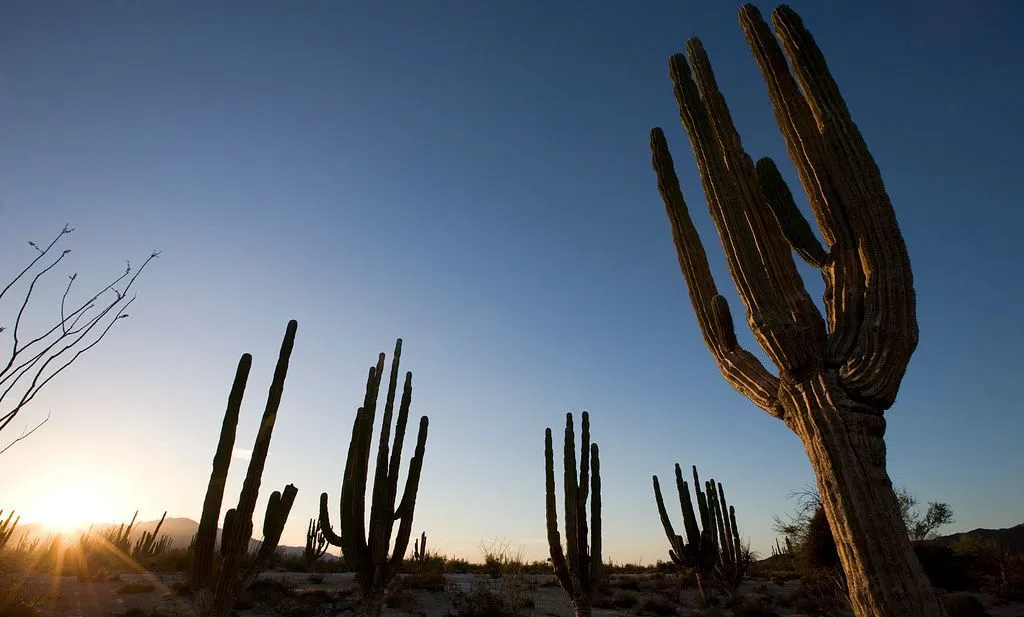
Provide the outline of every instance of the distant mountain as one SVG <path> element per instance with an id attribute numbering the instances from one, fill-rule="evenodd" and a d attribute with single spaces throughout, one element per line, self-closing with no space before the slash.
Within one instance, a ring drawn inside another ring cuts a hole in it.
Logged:
<path id="1" fill-rule="evenodd" d="M 160 536 L 167 536 L 172 542 L 171 547 L 175 549 L 182 549 L 187 548 L 198 530 L 198 522 L 188 518 L 166 518 L 160 529 Z M 18 524 L 13 540 L 15 544 L 21 537 L 26 535 L 30 538 L 45 538 L 51 531 L 44 525 L 40 523 Z M 145 532 L 153 532 L 159 522 L 159 519 L 148 521 L 136 521 L 132 528 L 132 537 L 133 541 Z M 282 546 L 277 549 L 286 556 L 299 555 L 303 553 L 304 547 Z M 108 528 L 115 528 L 120 525 L 106 523 L 92 526 L 93 532 L 101 532 Z M 258 545 L 258 538 L 251 541 L 252 549 Z M 323 559 L 337 559 L 334 555 L 326 554 Z M 222 529 L 218 528 L 217 537 L 219 542 Z M 84 531 L 90 527 L 86 526 L 78 531 Z"/>
<path id="2" fill-rule="evenodd" d="M 992 542 L 1005 549 L 1017 554 L 1024 553 L 1024 522 L 1013 527 L 1002 529 L 988 529 L 980 528 L 965 532 L 942 536 L 931 542 L 943 546 L 951 546 L 963 538 L 968 537 L 979 542 Z"/>

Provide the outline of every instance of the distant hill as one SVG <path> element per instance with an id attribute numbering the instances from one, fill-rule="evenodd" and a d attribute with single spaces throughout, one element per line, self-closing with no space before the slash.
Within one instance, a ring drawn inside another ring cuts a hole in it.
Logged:
<path id="1" fill-rule="evenodd" d="M 187 548 L 198 529 L 198 522 L 188 518 L 173 518 L 167 517 L 160 529 L 160 535 L 168 537 L 172 543 L 171 548 Z M 15 544 L 22 536 L 45 538 L 50 532 L 45 525 L 38 523 L 18 524 L 13 540 Z M 137 521 L 132 529 L 132 541 L 144 532 L 153 532 L 159 522 L 159 519 L 148 521 Z M 287 556 L 302 554 L 304 547 L 282 546 L 278 550 Z M 93 526 L 93 532 L 101 532 L 106 529 L 112 527 L 116 528 L 119 524 L 102 524 Z M 323 559 L 337 559 L 334 555 L 326 554 Z M 219 542 L 222 529 L 218 528 L 217 537 Z M 254 548 L 258 543 L 258 538 L 251 541 Z"/>
<path id="2" fill-rule="evenodd" d="M 1024 553 L 1024 522 L 1013 527 L 1002 529 L 988 529 L 980 528 L 965 532 L 941 536 L 931 542 L 943 546 L 951 546 L 963 538 L 968 537 L 974 540 L 984 542 L 993 542 L 997 545 L 1016 554 Z"/>

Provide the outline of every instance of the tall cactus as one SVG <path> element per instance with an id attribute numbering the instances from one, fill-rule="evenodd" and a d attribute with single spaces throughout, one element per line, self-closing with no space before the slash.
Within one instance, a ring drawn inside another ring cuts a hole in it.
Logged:
<path id="1" fill-rule="evenodd" d="M 561 586 L 569 598 L 573 617 L 589 617 L 599 588 L 602 563 L 600 468 L 598 444 L 590 442 L 589 414 L 584 410 L 581 425 L 581 446 L 578 477 L 572 414 L 567 412 L 563 456 L 563 486 L 566 522 L 565 527 L 566 540 L 563 548 L 558 526 L 555 490 L 554 460 L 551 428 L 545 430 L 546 515 L 548 544 L 553 568 Z M 587 505 L 588 491 L 590 499 L 590 525 L 588 546 Z"/>
<path id="2" fill-rule="evenodd" d="M 190 584 L 197 610 L 203 615 L 227 617 L 241 588 L 251 579 L 250 573 L 242 568 L 247 558 L 253 525 L 252 520 L 273 430 L 281 401 L 290 358 L 297 329 L 297 322 L 292 320 L 288 324 L 273 377 L 267 401 L 237 505 L 226 512 L 221 542 L 222 564 L 216 578 L 214 574 L 216 534 L 241 404 L 253 358 L 247 353 L 241 356 L 229 397 L 198 529 L 195 537 L 194 556 Z M 269 500 L 264 528 L 264 541 L 261 548 L 272 553 L 276 548 L 297 490 L 294 486 L 288 484 L 283 494 L 275 492 Z"/>
<path id="3" fill-rule="evenodd" d="M 778 369 L 778 377 L 738 343 L 728 305 L 716 289 L 702 245 L 687 210 L 663 132 L 655 127 L 650 134 L 653 163 L 689 294 L 703 337 L 727 382 L 799 436 L 815 472 L 824 507 L 833 526 L 853 609 L 858 616 L 917 617 L 943 615 L 944 610 L 915 556 L 905 533 L 885 464 L 884 411 L 892 405 L 918 337 L 913 281 L 907 250 L 878 169 L 848 111 L 819 48 L 795 12 L 783 5 L 771 13 L 777 41 L 754 5 L 743 6 L 740 21 L 765 80 L 777 120 L 825 242 L 823 248 L 800 213 L 772 162 L 765 159 L 756 166 L 745 152 L 700 40 L 693 39 L 670 61 L 670 72 L 681 117 L 695 154 L 706 199 L 755 338 Z M 826 285 L 824 319 L 801 282 L 791 251 L 821 271 Z"/>
<path id="4" fill-rule="evenodd" d="M 428 417 L 421 417 L 414 455 L 409 464 L 409 474 L 401 500 L 396 507 L 401 456 L 412 396 L 412 372 L 406 372 L 395 428 L 393 447 L 389 447 L 398 379 L 402 340 L 398 339 L 394 350 L 378 448 L 371 501 L 370 524 L 367 532 L 365 517 L 367 479 L 374 421 L 385 362 L 385 353 L 380 353 L 376 367 L 370 368 L 362 407 L 358 409 L 354 422 L 342 486 L 338 532 L 332 529 L 328 508 L 328 493 L 322 493 L 320 503 L 320 523 L 324 536 L 331 545 L 340 546 L 347 566 L 355 571 L 363 594 L 363 614 L 369 617 L 380 616 L 385 588 L 399 570 L 409 542 L 428 429 Z M 401 520 L 390 559 L 388 554 L 395 520 Z"/>
<path id="5" fill-rule="evenodd" d="M 726 504 L 723 486 L 710 478 L 702 491 L 696 467 L 692 467 L 694 491 L 698 503 L 699 525 L 687 483 L 683 478 L 680 466 L 675 464 L 676 484 L 683 516 L 685 538 L 675 533 L 665 506 L 657 475 L 652 477 L 656 503 L 662 523 L 670 544 L 670 558 L 678 565 L 691 569 L 695 572 L 699 591 L 702 597 L 707 597 L 707 583 L 713 583 L 732 597 L 743 579 L 750 560 L 740 540 L 733 507 Z"/>

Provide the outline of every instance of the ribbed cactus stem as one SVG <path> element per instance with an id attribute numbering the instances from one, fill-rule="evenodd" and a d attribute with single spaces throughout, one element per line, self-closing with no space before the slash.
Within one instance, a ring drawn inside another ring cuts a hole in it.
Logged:
<path id="1" fill-rule="evenodd" d="M 412 373 L 406 372 L 396 418 L 394 412 L 400 374 L 399 369 L 402 341 L 398 338 L 394 351 L 385 402 L 374 470 L 374 483 L 370 496 L 370 521 L 368 529 L 365 524 L 367 482 L 375 416 L 385 363 L 385 354 L 380 353 L 376 366 L 370 368 L 362 407 L 357 410 L 347 457 L 341 491 L 339 524 L 337 531 L 331 527 L 327 493 L 321 494 L 319 523 L 324 538 L 329 544 L 340 547 L 347 565 L 355 571 L 363 593 L 363 613 L 371 617 L 379 616 L 384 591 L 399 569 L 408 549 L 429 423 L 427 416 L 420 418 L 417 440 L 404 490 L 399 501 L 399 469 L 411 404 L 412 388 Z M 394 528 L 396 520 L 398 524 L 397 534 Z"/>
<path id="2" fill-rule="evenodd" d="M 739 11 L 743 30 L 764 79 L 777 121 L 824 243 L 820 243 L 796 206 L 779 170 L 766 158 L 755 165 L 743 145 L 702 43 L 694 38 L 668 62 L 674 95 L 697 163 L 701 185 L 733 279 L 755 339 L 777 369 L 776 375 L 737 342 L 731 314 L 713 279 L 703 245 L 690 217 L 662 130 L 651 130 L 652 162 L 691 302 L 703 338 L 727 382 L 798 435 L 811 462 L 828 519 L 835 523 L 836 541 L 848 584 L 851 605 L 858 617 L 937 617 L 945 614 L 940 598 L 931 587 L 906 537 L 886 468 L 885 411 L 892 406 L 918 339 L 915 293 L 908 252 L 881 175 L 813 37 L 793 9 L 783 5 L 771 13 L 774 33 L 755 6 L 747 4 Z M 825 283 L 823 316 L 808 293 L 794 262 L 793 252 L 820 270 Z M 723 503 L 720 544 L 735 555 L 743 552 Z"/>
<path id="3" fill-rule="evenodd" d="M 252 362 L 251 354 L 243 354 L 239 362 L 228 401 L 195 543 L 195 554 L 190 585 L 196 607 L 200 614 L 215 617 L 226 617 L 247 580 L 247 573 L 242 571 L 243 561 L 247 556 L 253 528 L 252 519 L 286 378 L 297 329 L 297 322 L 293 320 L 288 323 L 279 354 L 266 403 L 237 506 L 226 511 L 221 542 L 223 563 L 215 581 L 213 575 L 216 528 L 232 453 L 240 408 Z M 282 529 L 297 489 L 289 484 L 284 493 L 272 498 L 264 530 Z M 277 541 L 272 539 L 271 546 L 276 547 Z"/>
<path id="4" fill-rule="evenodd" d="M 194 554 L 190 584 L 193 590 L 205 589 L 211 585 L 217 529 L 235 438 L 240 409 L 252 363 L 252 354 L 244 353 L 238 363 L 230 392 L 218 442 L 213 461 L 213 466 L 194 543 Z M 221 551 L 223 555 L 225 534 L 221 536 Z"/>
<path id="5" fill-rule="evenodd" d="M 596 443 L 590 443 L 589 413 L 583 411 L 581 425 L 581 453 L 578 476 L 572 414 L 567 412 L 563 453 L 563 488 L 566 518 L 565 531 L 566 545 L 563 551 L 558 525 L 555 490 L 554 459 L 552 435 L 550 428 L 545 430 L 545 505 L 548 543 L 553 568 L 560 584 L 568 597 L 574 617 L 590 616 L 600 582 L 602 560 L 601 523 L 601 491 L 599 449 Z M 587 497 L 590 501 L 590 523 L 588 534 L 587 515 Z"/>
<path id="6" fill-rule="evenodd" d="M 757 161 L 755 168 L 758 180 L 766 200 L 780 227 L 793 249 L 798 254 L 809 264 L 819 268 L 825 265 L 827 254 L 812 230 L 808 222 L 798 209 L 791 192 L 774 162 L 771 158 L 766 157 Z"/>

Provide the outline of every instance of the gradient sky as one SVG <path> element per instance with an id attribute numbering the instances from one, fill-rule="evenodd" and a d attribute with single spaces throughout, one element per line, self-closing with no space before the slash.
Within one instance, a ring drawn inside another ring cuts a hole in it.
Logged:
<path id="1" fill-rule="evenodd" d="M 0 9 L 0 261 L 12 273 L 32 256 L 24 241 L 49 239 L 66 221 L 75 226 L 69 259 L 86 288 L 158 248 L 164 252 L 139 282 L 131 317 L 48 389 L 4 436 L 53 412 L 45 428 L 0 458 L 0 507 L 20 509 L 28 521 L 46 517 L 45 508 L 94 509 L 113 520 L 158 518 L 163 511 L 198 519 L 231 378 L 241 352 L 256 357 L 236 445 L 250 448 L 287 320 L 299 320 L 297 343 L 263 482 L 260 513 L 270 491 L 293 482 L 300 489 L 283 542 L 298 545 L 325 489 L 335 510 L 351 427 L 369 364 L 404 337 L 403 367 L 414 371 L 414 416 L 429 415 L 430 433 L 414 525 L 438 551 L 479 559 L 481 542 L 506 541 L 529 558 L 544 558 L 543 428 L 561 431 L 565 411 L 589 410 L 602 455 L 605 554 L 615 561 L 668 558 L 652 495 L 651 474 L 669 479 L 676 461 L 722 481 L 745 536 L 763 553 L 772 541 L 771 517 L 793 509 L 787 494 L 814 481 L 798 438 L 725 384 L 702 341 L 687 296 L 649 160 L 648 130 L 665 126 L 691 210 L 733 314 L 743 314 L 701 193 L 695 164 L 672 97 L 666 61 L 691 36 L 701 36 L 750 155 L 776 157 L 805 207 L 759 75 L 730 2 L 40 2 L 5 1 Z M 919 301 L 921 341 L 888 422 L 889 474 L 923 501 L 947 501 L 957 517 L 947 532 L 1021 523 L 1024 418 L 1019 397 L 1024 213 L 1021 186 L 1024 83 L 1024 2 L 859 1 L 793 2 L 821 46 L 884 176 L 910 250 Z M 234 460 L 226 502 L 236 500 L 246 461 Z M 805 270 L 812 295 L 821 296 L 821 278 Z M 39 298 L 39 311 L 56 307 L 53 294 Z"/>

